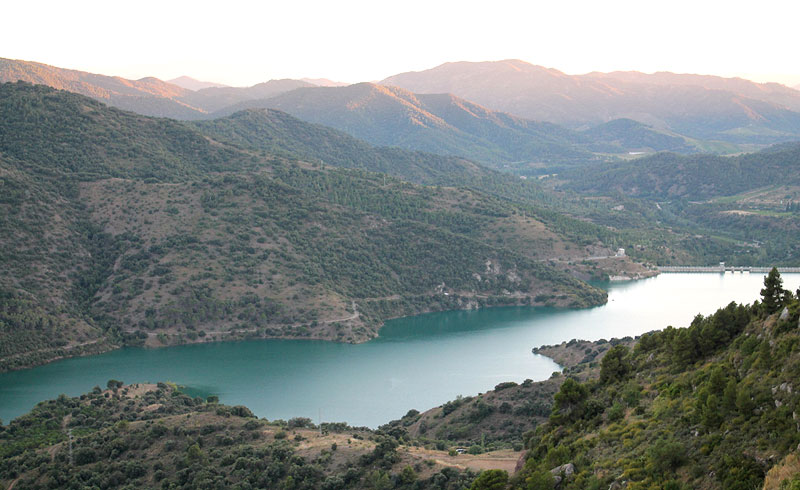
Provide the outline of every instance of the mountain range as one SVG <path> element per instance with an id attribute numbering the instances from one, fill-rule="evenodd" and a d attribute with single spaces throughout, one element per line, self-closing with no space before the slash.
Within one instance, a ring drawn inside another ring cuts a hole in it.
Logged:
<path id="1" fill-rule="evenodd" d="M 207 118 L 208 114 L 244 100 L 271 97 L 296 88 L 315 86 L 311 83 L 298 80 L 272 80 L 249 87 L 229 87 L 207 82 L 201 82 L 185 77 L 174 80 L 179 83 L 170 83 L 151 77 L 134 80 L 60 68 L 33 62 L 0 58 L 0 82 L 24 81 L 82 94 L 116 107 L 146 115 L 188 120 Z"/>
<path id="2" fill-rule="evenodd" d="M 488 165 L 525 174 L 553 172 L 565 165 L 609 159 L 609 155 L 663 151 L 689 153 L 701 151 L 724 152 L 742 151 L 741 143 L 759 144 L 790 138 L 799 114 L 788 109 L 778 113 L 761 110 L 773 119 L 760 116 L 760 123 L 718 134 L 692 115 L 687 119 L 679 115 L 668 125 L 664 120 L 621 109 L 631 102 L 612 86 L 614 82 L 637 88 L 632 94 L 642 93 L 641 87 L 649 87 L 652 105 L 666 96 L 663 106 L 676 107 L 670 93 L 685 90 L 690 95 L 709 90 L 718 98 L 732 89 L 746 97 L 752 107 L 781 103 L 793 104 L 797 91 L 773 84 L 763 86 L 736 79 L 660 74 L 659 84 L 642 82 L 652 76 L 633 73 L 591 74 L 592 80 L 606 88 L 590 90 L 566 75 L 519 62 L 455 63 L 421 73 L 397 75 L 382 82 L 417 86 L 416 91 L 364 82 L 348 86 L 325 79 L 273 80 L 249 87 L 206 86 L 187 77 L 178 80 L 191 89 L 152 78 L 128 80 L 16 60 L 0 60 L 0 81 L 28 81 L 80 93 L 118 107 L 148 115 L 194 120 L 225 116 L 245 108 L 276 108 L 305 120 L 333 127 L 371 143 L 469 158 Z M 555 106 L 574 119 L 566 121 L 573 129 L 544 121 L 564 119 L 540 110 Z M 461 78 L 466 78 L 474 89 L 466 99 L 459 96 Z M 686 100 L 697 113 L 714 109 L 713 104 Z M 519 81 L 503 70 L 511 66 L 527 74 Z M 703 131 L 682 132 L 693 124 L 705 127 Z M 618 105 L 616 114 L 597 105 Z M 717 125 L 726 123 L 709 112 L 703 117 L 714 118 Z M 532 103 L 540 112 L 525 113 Z M 594 114 L 579 121 L 581 112 Z M 548 96 L 559 103 L 542 103 Z M 762 101 L 754 99 L 763 87 Z M 581 99 L 581 107 L 572 107 Z"/>
<path id="3" fill-rule="evenodd" d="M 648 74 L 637 72 L 590 73 L 583 75 L 569 75 L 554 69 L 534 65 L 518 60 L 491 62 L 463 62 L 447 63 L 428 70 L 399 74 L 384 79 L 381 84 L 401 87 L 417 93 L 451 93 L 495 110 L 510 112 L 525 118 L 552 122 L 575 128 L 590 126 L 620 118 L 630 118 L 657 128 L 668 129 L 692 138 L 711 139 L 742 143 L 767 143 L 795 139 L 800 132 L 800 92 L 776 83 L 760 84 L 737 78 L 678 74 L 663 72 Z"/>

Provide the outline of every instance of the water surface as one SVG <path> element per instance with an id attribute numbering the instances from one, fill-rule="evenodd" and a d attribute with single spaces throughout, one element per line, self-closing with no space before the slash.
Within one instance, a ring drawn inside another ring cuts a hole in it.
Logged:
<path id="1" fill-rule="evenodd" d="M 592 309 L 578 310 L 520 307 L 435 313 L 389 321 L 378 339 L 357 345 L 295 340 L 260 340 L 189 345 L 159 349 L 126 348 L 92 357 L 69 359 L 28 370 L 0 374 L 0 419 L 7 421 L 31 409 L 37 402 L 64 393 L 74 397 L 114 377 L 127 383 L 169 381 L 187 386 L 191 394 L 219 396 L 221 403 L 246 405 L 259 416 L 271 419 L 300 416 L 374 427 L 405 414 L 410 409 L 426 410 L 458 396 L 485 392 L 502 381 L 544 380 L 559 368 L 550 358 L 531 354 L 531 347 L 578 338 L 590 340 L 637 335 L 669 325 L 686 326 L 697 313 L 708 314 L 732 301 L 750 303 L 758 298 L 764 274 L 729 273 L 725 274 L 663 274 L 655 278 L 626 283 L 608 283 L 609 303 Z M 784 274 L 784 287 L 794 291 L 800 284 L 800 274 Z"/>

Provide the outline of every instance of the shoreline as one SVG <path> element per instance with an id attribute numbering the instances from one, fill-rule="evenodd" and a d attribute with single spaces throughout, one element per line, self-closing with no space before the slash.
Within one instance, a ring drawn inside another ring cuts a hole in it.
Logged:
<path id="1" fill-rule="evenodd" d="M 353 341 L 339 340 L 328 335 L 312 336 L 310 331 L 305 335 L 299 330 L 305 324 L 298 324 L 248 329 L 234 329 L 227 331 L 212 331 L 210 335 L 196 336 L 196 339 L 187 338 L 183 332 L 177 334 L 164 332 L 145 332 L 148 336 L 140 345 L 115 343 L 103 336 L 89 343 L 93 345 L 103 345 L 102 350 L 87 352 L 80 352 L 70 355 L 66 353 L 89 344 L 80 344 L 70 348 L 64 353 L 41 362 L 36 362 L 9 369 L 0 370 L 0 374 L 8 372 L 27 370 L 71 358 L 86 357 L 116 350 L 126 347 L 138 347 L 148 349 L 159 349 L 185 345 L 254 340 L 302 340 L 330 342 L 355 345 L 365 343 L 378 338 L 381 330 L 387 321 L 434 313 L 453 311 L 465 311 L 507 307 L 523 307 L 538 308 L 547 307 L 559 309 L 579 309 L 594 308 L 608 303 L 607 290 L 590 285 L 590 287 L 603 291 L 605 295 L 602 302 L 585 306 L 572 306 L 555 302 L 551 305 L 546 302 L 536 304 L 534 295 L 516 296 L 503 296 L 498 298 L 512 300 L 505 304 L 481 304 L 481 301 L 490 300 L 494 297 L 452 294 L 444 296 L 450 300 L 458 302 L 461 307 L 440 309 L 427 307 L 407 314 L 390 315 L 382 319 L 376 327 L 365 328 L 363 323 L 359 328 L 364 330 L 363 334 L 355 336 Z M 177 338 L 177 342 L 158 345 L 147 342 L 161 335 L 167 335 L 170 339 Z M 332 324 L 360 319 L 356 312 L 353 317 L 346 319 L 323 320 L 319 323 Z M 291 332 L 297 329 L 298 335 L 270 334 L 266 332 L 277 328 Z M 30 355 L 34 352 L 26 352 L 0 360 L 2 362 Z M 63 346 L 52 350 L 64 350 Z M 359 304 L 353 299 L 354 305 Z"/>

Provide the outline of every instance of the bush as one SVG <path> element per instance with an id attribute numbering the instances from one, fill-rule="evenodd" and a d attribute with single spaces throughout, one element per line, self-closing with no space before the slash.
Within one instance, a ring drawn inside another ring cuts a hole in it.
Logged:
<path id="1" fill-rule="evenodd" d="M 501 490 L 505 489 L 508 483 L 508 473 L 504 470 L 498 470 L 485 470 L 474 480 L 469 490 Z"/>

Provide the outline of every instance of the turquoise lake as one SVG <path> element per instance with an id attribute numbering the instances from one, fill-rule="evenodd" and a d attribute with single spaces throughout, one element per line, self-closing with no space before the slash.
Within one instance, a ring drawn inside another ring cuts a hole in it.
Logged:
<path id="1" fill-rule="evenodd" d="M 374 427 L 405 414 L 410 409 L 426 410 L 461 395 L 472 395 L 487 391 L 502 381 L 544 380 L 560 367 L 548 358 L 530 353 L 533 347 L 577 338 L 590 340 L 637 335 L 669 325 L 684 327 L 699 313 L 708 314 L 732 301 L 751 303 L 759 297 L 764 274 L 728 273 L 724 274 L 666 274 L 640 281 L 602 285 L 610 291 L 607 305 L 581 310 L 517 307 L 427 314 L 389 321 L 375 340 L 357 345 L 315 341 L 283 340 L 262 340 L 191 345 L 158 349 L 127 348 L 96 356 L 64 360 L 28 370 L 0 374 L 0 418 L 5 422 L 30 410 L 39 401 L 64 393 L 73 397 L 115 378 L 127 383 L 169 381 L 186 386 L 189 393 L 199 395 L 218 395 L 222 403 L 247 406 L 258 416 L 273 419 L 301 416 L 324 421 L 345 421 L 353 425 Z M 783 274 L 785 288 L 795 291 L 800 283 L 800 274 Z"/>

